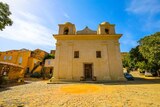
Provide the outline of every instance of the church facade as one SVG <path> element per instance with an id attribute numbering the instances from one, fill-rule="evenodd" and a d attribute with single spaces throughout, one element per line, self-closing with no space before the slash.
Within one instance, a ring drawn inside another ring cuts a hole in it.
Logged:
<path id="1" fill-rule="evenodd" d="M 64 80 L 81 81 L 81 80 L 86 81 L 99 81 L 120 80 L 125 80 L 123 74 L 122 62 L 121 59 L 119 38 L 123 35 L 121 34 L 116 34 L 115 31 L 115 25 L 107 22 L 102 22 L 104 23 L 99 24 L 97 31 L 92 30 L 87 27 L 80 31 L 76 31 L 76 29 L 75 25 L 69 22 L 67 22 L 63 24 L 59 24 L 59 33 L 53 36 L 57 41 L 56 45 L 55 60 L 54 72 L 53 77 L 56 79 Z"/>

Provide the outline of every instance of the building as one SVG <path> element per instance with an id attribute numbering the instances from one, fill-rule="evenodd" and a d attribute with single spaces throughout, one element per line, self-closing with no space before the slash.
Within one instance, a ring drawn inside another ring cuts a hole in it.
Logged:
<path id="1" fill-rule="evenodd" d="M 1 85 L 3 81 L 3 77 L 4 78 L 11 82 L 16 81 L 20 82 L 24 81 L 24 72 L 25 74 L 23 67 L 20 65 L 15 64 L 6 62 L 1 62 L 0 60 L 0 83 Z"/>
<path id="2" fill-rule="evenodd" d="M 51 78 L 53 74 L 54 70 L 55 61 L 54 60 L 56 59 L 46 59 L 45 62 L 45 66 L 44 64 L 45 70 L 45 74 L 48 75 L 49 78 Z"/>
<path id="3" fill-rule="evenodd" d="M 11 50 L 3 52 L 1 52 L 0 57 L 0 61 L 11 63 L 23 66 L 25 70 L 27 69 L 28 65 L 28 60 L 30 59 L 28 59 L 31 55 L 31 51 L 30 50 L 22 49 L 20 50 Z"/>
<path id="4" fill-rule="evenodd" d="M 76 29 L 75 25 L 69 22 L 64 23 L 66 24 L 59 24 L 59 33 L 54 35 L 54 37 L 57 41 L 56 46 L 55 58 L 55 62 L 53 78 L 52 80 L 56 79 L 65 80 L 70 80 L 74 81 L 85 80 L 107 81 L 112 80 L 125 80 L 123 74 L 122 63 L 121 58 L 119 38 L 123 35 L 121 34 L 116 34 L 115 31 L 115 26 L 114 24 L 110 24 L 107 22 L 100 23 L 96 32 L 92 30 L 87 27 L 80 31 L 76 31 Z"/>
<path id="5" fill-rule="evenodd" d="M 0 61 L 5 62 L 11 63 L 15 64 L 20 65 L 24 68 L 24 71 L 28 73 L 30 72 L 34 73 L 32 72 L 40 72 L 42 68 L 41 64 L 40 66 L 40 61 L 41 63 L 43 59 L 46 54 L 48 54 L 48 53 L 42 50 L 38 49 L 37 49 L 33 51 L 31 51 L 26 49 L 22 49 L 20 50 L 11 50 L 3 52 L 0 53 Z"/>
<path id="6" fill-rule="evenodd" d="M 51 50 L 50 53 L 51 54 L 55 55 L 55 50 Z"/>
<path id="7" fill-rule="evenodd" d="M 41 60 L 43 60 L 43 59 L 48 53 L 40 49 L 35 49 L 33 52 L 32 50 L 31 57 Z"/>

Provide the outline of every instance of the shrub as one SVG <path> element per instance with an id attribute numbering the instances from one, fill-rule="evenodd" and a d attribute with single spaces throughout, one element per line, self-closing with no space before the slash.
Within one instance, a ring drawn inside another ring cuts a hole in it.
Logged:
<path id="1" fill-rule="evenodd" d="M 40 78 L 41 76 L 42 75 L 38 72 L 34 72 L 33 75 L 32 73 L 30 77 L 36 78 Z"/>
<path id="2" fill-rule="evenodd" d="M 7 84 L 9 80 L 8 77 L 9 76 L 1 76 L 0 79 L 0 84 Z"/>
<path id="3" fill-rule="evenodd" d="M 45 73 L 45 77 L 48 77 L 46 78 L 51 79 L 52 78 L 52 74 L 47 73 L 46 75 Z"/>

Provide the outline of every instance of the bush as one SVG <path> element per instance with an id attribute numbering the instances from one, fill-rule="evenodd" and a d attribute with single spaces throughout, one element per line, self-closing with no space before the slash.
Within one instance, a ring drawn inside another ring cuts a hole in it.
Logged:
<path id="1" fill-rule="evenodd" d="M 45 77 L 48 77 L 46 78 L 51 79 L 52 78 L 52 74 L 47 73 L 46 75 L 45 73 Z"/>
<path id="2" fill-rule="evenodd" d="M 1 76 L 0 79 L 0 85 L 3 84 L 7 84 L 9 80 L 8 77 L 9 76 Z"/>
<path id="3" fill-rule="evenodd" d="M 33 75 L 32 73 L 30 77 L 36 78 L 40 78 L 41 76 L 42 75 L 38 72 L 34 72 Z"/>

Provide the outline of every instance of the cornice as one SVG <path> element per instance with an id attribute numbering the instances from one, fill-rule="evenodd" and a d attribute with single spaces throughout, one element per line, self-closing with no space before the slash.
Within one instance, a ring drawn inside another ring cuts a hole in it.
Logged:
<path id="1" fill-rule="evenodd" d="M 110 39 L 114 40 L 118 39 L 123 35 L 121 34 L 107 35 L 99 35 L 95 34 L 97 35 L 54 35 L 53 37 L 57 40 L 110 40 Z"/>

